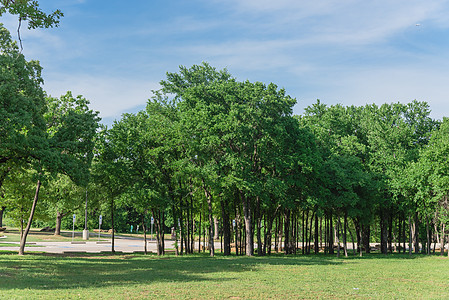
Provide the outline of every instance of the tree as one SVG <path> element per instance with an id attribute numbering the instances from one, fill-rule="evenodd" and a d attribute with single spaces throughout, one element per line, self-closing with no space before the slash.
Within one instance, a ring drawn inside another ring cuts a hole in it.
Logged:
<path id="1" fill-rule="evenodd" d="M 55 217 L 55 235 L 61 235 L 61 229 L 62 219 L 66 216 L 72 213 L 83 206 L 83 199 L 85 195 L 86 189 L 77 185 L 66 175 L 59 174 L 49 180 L 45 189 L 44 201 L 48 213 Z"/>
<path id="2" fill-rule="evenodd" d="M 42 83 L 41 72 L 41 68 L 36 61 L 26 61 L 24 57 L 18 50 L 17 46 L 11 39 L 9 32 L 2 26 L 0 26 L 0 63 L 2 67 L 0 71 L 0 137 L 2 141 L 0 145 L 0 189 L 6 175 L 13 168 L 18 165 L 23 166 L 23 165 L 38 161 L 48 147 L 48 142 L 46 138 L 46 130 L 43 115 L 46 107 L 45 105 L 44 94 L 40 85 Z M 38 180 L 37 191 L 40 187 L 40 181 Z M 33 215 L 35 206 L 33 205 L 32 211 Z M 25 232 L 24 236 L 26 237 L 28 228 Z M 24 253 L 21 247 L 21 253 Z"/>
<path id="3" fill-rule="evenodd" d="M 13 15 L 18 15 L 19 21 L 28 21 L 28 29 L 47 28 L 51 27 L 58 26 L 59 20 L 63 15 L 63 14 L 59 9 L 49 14 L 45 13 L 40 9 L 38 1 L 30 0 L 0 0 L 0 17 L 5 13 L 9 13 Z"/>
<path id="4" fill-rule="evenodd" d="M 3 14 L 7 13 L 18 16 L 18 27 L 17 31 L 20 44 L 22 50 L 22 43 L 20 35 L 20 30 L 22 21 L 26 21 L 29 29 L 44 28 L 57 27 L 59 24 L 59 19 L 63 17 L 63 13 L 58 9 L 48 14 L 44 12 L 40 9 L 38 1 L 32 0 L 0 0 L 0 18 Z"/>
<path id="5" fill-rule="evenodd" d="M 44 97 L 44 93 L 40 85 L 43 82 L 41 76 L 41 68 L 37 61 L 26 61 L 23 55 L 19 53 L 17 46 L 11 39 L 10 34 L 4 27 L 0 26 L 0 63 L 1 67 L 0 72 L 0 137 L 1 141 L 0 146 L 0 188 L 4 178 L 14 165 L 29 160 L 30 158 L 37 157 L 39 152 L 46 147 L 46 143 L 45 139 L 46 131 L 43 115 L 46 108 Z"/>
<path id="6" fill-rule="evenodd" d="M 232 78 L 226 70 L 219 71 L 205 63 L 189 68 L 181 67 L 179 74 L 169 73 L 166 81 L 161 82 L 163 93 L 174 93 L 179 109 L 180 126 L 179 131 L 186 149 L 186 155 L 194 173 L 204 192 L 208 208 L 209 222 L 209 240 L 213 242 L 213 210 L 215 199 L 228 195 L 234 195 L 238 200 L 238 205 L 242 207 L 245 225 L 246 255 L 253 255 L 253 209 L 263 191 L 264 168 L 277 152 L 280 143 L 278 139 L 286 132 L 286 124 L 284 120 L 290 118 L 295 100 L 285 94 L 285 91 L 272 84 L 266 85 L 261 83 L 239 82 Z M 221 204 L 223 219 L 227 221 L 226 202 Z M 213 255 L 213 247 L 211 243 L 211 255 Z"/>
<path id="7" fill-rule="evenodd" d="M 425 217 L 427 221 L 434 218 L 434 222 L 438 224 L 441 230 L 441 252 L 443 255 L 445 240 L 445 231 L 446 225 L 449 220 L 448 200 L 449 192 L 449 169 L 447 165 L 449 154 L 449 149 L 448 145 L 449 139 L 449 119 L 445 117 L 439 128 L 433 131 L 429 140 L 428 145 L 421 149 L 418 161 L 410 165 L 407 170 L 409 185 L 409 189 L 414 191 L 413 199 L 418 211 Z M 427 227 L 428 241 L 430 238 L 430 233 Z M 430 250 L 428 245 L 426 253 L 430 254 Z"/>
<path id="8" fill-rule="evenodd" d="M 14 223 L 20 227 L 20 233 L 23 237 L 23 229 L 25 218 L 30 212 L 30 208 L 33 197 L 33 186 L 35 178 L 32 170 L 15 167 L 8 175 L 3 186 L 3 205 L 8 208 L 8 216 L 14 220 Z"/>
<path id="9" fill-rule="evenodd" d="M 99 121 L 98 112 L 94 112 L 88 108 L 89 102 L 81 96 L 73 98 L 70 92 L 60 98 L 47 98 L 47 106 L 48 110 L 44 116 L 46 123 L 46 133 L 41 137 L 45 147 L 38 152 L 31 162 L 38 171 L 37 186 L 28 223 L 20 244 L 19 254 L 23 255 L 26 240 L 33 218 L 39 195 L 41 184 L 46 172 L 50 173 L 51 175 L 64 174 L 70 177 L 76 184 L 85 185 L 88 183 L 89 171 L 93 156 L 94 139 Z"/>

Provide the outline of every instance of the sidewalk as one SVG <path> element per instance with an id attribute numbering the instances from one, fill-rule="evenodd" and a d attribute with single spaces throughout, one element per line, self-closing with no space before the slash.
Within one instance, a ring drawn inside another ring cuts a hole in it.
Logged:
<path id="1" fill-rule="evenodd" d="M 99 242 L 93 238 L 84 242 L 37 242 L 27 243 L 25 247 L 25 252 L 34 252 L 58 253 L 60 254 L 74 252 L 99 253 L 104 252 L 109 252 L 112 250 L 111 239 L 103 239 Z M 115 239 L 114 248 L 116 252 L 131 253 L 144 251 L 144 240 L 131 237 L 117 236 Z M 17 246 L 0 247 L 0 250 L 15 251 L 19 251 L 19 242 L 2 242 L 0 238 L 0 243 L 17 244 Z M 147 240 L 147 251 L 156 252 L 156 241 Z M 173 241 L 165 241 L 165 248 L 173 248 Z"/>

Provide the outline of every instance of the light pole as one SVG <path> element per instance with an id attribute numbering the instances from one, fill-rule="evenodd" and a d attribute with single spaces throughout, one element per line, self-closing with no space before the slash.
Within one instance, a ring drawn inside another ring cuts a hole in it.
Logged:
<path id="1" fill-rule="evenodd" d="M 88 240 L 89 238 L 89 231 L 87 229 L 87 206 L 88 202 L 87 191 L 87 186 L 86 188 L 86 192 L 85 209 L 85 224 L 83 232 L 83 240 Z"/>

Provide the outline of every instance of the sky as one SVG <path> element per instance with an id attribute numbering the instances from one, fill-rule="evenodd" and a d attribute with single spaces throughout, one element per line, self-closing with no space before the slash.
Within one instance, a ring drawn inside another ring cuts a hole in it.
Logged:
<path id="1" fill-rule="evenodd" d="M 429 103 L 432 117 L 438 119 L 449 114 L 449 2 L 437 0 L 379 0 L 375 1 L 333 0 L 304 1 L 300 0 L 181 0 L 150 1 L 46 0 L 39 3 L 46 13 L 60 8 L 64 14 L 58 28 L 29 31 L 22 29 L 23 52 L 28 60 L 39 60 L 43 68 L 44 88 L 51 96 L 58 97 L 69 90 L 88 98 L 93 109 L 99 111 L 104 123 L 109 125 L 121 118 L 121 114 L 128 112 L 134 113 L 142 109 L 167 72 L 177 72 L 181 65 L 186 67 L 207 62 L 218 69 L 225 68 L 240 81 L 248 80 L 276 84 L 297 100 L 293 114 L 302 114 L 305 108 L 315 103 L 317 99 L 328 105 L 338 104 L 360 106 L 369 103 L 409 102 L 415 99 Z M 16 38 L 17 18 L 4 16 L 0 19 Z"/>

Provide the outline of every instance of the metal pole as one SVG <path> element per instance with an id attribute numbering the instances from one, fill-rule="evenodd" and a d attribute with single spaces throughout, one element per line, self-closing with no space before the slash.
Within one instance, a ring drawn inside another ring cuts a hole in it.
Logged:
<path id="1" fill-rule="evenodd" d="M 72 243 L 74 240 L 74 229 L 76 217 L 75 213 L 73 216 L 73 222 L 72 237 Z"/>
<path id="2" fill-rule="evenodd" d="M 151 241 L 153 241 L 153 229 L 154 219 L 152 215 L 151 220 Z"/>
<path id="3" fill-rule="evenodd" d="M 88 202 L 87 191 L 87 186 L 86 188 L 86 194 L 85 209 L 85 223 L 84 230 L 87 230 L 87 206 Z"/>

